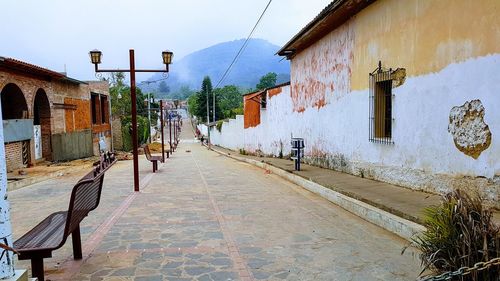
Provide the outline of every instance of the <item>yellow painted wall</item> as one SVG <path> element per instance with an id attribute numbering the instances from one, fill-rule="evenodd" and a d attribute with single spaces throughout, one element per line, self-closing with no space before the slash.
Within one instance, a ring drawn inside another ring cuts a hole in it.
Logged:
<path id="1" fill-rule="evenodd" d="M 379 0 L 363 10 L 353 19 L 354 23 L 355 35 L 351 85 L 351 90 L 360 90 L 368 88 L 368 73 L 374 71 L 380 59 L 384 67 L 399 68 L 406 68 L 408 76 L 415 76 L 438 71 L 452 63 L 463 61 L 469 58 L 483 56 L 490 54 L 500 53 L 500 0 Z"/>

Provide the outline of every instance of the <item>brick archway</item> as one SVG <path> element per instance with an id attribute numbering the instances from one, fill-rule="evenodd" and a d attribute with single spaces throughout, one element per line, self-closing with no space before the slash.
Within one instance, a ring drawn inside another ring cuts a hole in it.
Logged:
<path id="1" fill-rule="evenodd" d="M 28 128 L 24 126 L 19 127 L 19 124 L 27 124 L 18 119 L 28 119 L 29 117 L 28 108 L 25 96 L 19 86 L 13 83 L 9 83 L 2 88 L 0 94 L 1 98 L 2 118 L 4 122 L 4 136 L 6 160 L 7 171 L 11 171 L 15 169 L 26 167 L 30 161 L 30 144 Z"/>
<path id="2" fill-rule="evenodd" d="M 17 119 L 24 119 L 28 118 L 28 108 L 26 100 L 24 95 L 20 88 L 14 83 L 8 83 L 1 91 L 2 120 Z"/>
<path id="3" fill-rule="evenodd" d="M 43 89 L 39 88 L 35 95 L 33 109 L 33 122 L 34 126 L 40 126 L 41 134 L 41 140 L 39 144 L 35 143 L 35 146 L 40 145 L 41 153 L 41 157 L 48 161 L 52 160 L 51 132 L 51 120 L 50 103 L 46 93 Z M 36 150 L 39 148 L 35 148 L 35 152 Z"/>

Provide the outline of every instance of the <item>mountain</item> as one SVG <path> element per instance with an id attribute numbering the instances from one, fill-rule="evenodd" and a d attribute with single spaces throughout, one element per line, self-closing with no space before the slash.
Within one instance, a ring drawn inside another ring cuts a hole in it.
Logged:
<path id="1" fill-rule="evenodd" d="M 173 63 L 170 67 L 170 73 L 168 79 L 164 80 L 170 90 L 170 94 L 174 93 L 179 90 L 182 86 L 189 86 L 190 89 L 196 90 L 200 88 L 203 79 L 206 75 L 210 76 L 214 87 L 222 76 L 236 54 L 246 40 L 242 39 L 233 41 L 220 43 L 192 53 Z M 232 84 L 245 89 L 252 88 L 259 82 L 260 77 L 270 72 L 274 72 L 278 74 L 278 79 L 277 83 L 289 81 L 290 68 L 289 62 L 275 55 L 280 47 L 262 39 L 250 39 L 247 46 L 234 65 L 221 86 Z M 143 91 L 159 92 L 158 88 L 161 81 L 156 83 L 144 84 L 140 86 Z M 147 81 L 156 81 L 162 79 L 162 74 L 155 74 Z"/>

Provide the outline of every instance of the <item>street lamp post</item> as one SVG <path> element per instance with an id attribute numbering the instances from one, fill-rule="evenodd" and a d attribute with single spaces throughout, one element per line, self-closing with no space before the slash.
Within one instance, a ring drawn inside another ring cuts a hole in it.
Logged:
<path id="1" fill-rule="evenodd" d="M 207 103 L 207 135 L 207 148 L 210 149 L 210 129 L 209 125 L 210 121 L 209 108 L 209 94 L 208 89 L 206 89 Z"/>
<path id="2" fill-rule="evenodd" d="M 164 115 L 163 104 L 163 100 L 160 100 L 160 120 L 161 138 L 161 144 L 162 158 L 162 162 L 166 161 L 165 160 L 164 142 L 164 118 L 163 113 Z"/>
<path id="3" fill-rule="evenodd" d="M 148 142 L 150 143 L 152 142 L 151 135 L 151 103 L 150 94 L 148 91 L 147 98 L 148 99 L 147 102 L 148 120 L 150 132 L 148 138 Z"/>
<path id="4" fill-rule="evenodd" d="M 178 144 L 177 139 L 178 141 L 177 131 L 176 120 L 175 117 L 173 121 L 174 131 L 174 142 L 176 148 Z"/>
<path id="5" fill-rule="evenodd" d="M 139 69 L 135 69 L 134 49 L 129 50 L 130 69 L 126 70 L 118 69 L 99 69 L 98 66 L 101 62 L 102 52 L 98 50 L 94 50 L 89 53 L 92 62 L 95 66 L 95 73 L 106 72 L 126 72 L 130 73 L 131 87 L 132 131 L 133 155 L 134 183 L 134 191 L 138 192 L 139 190 L 138 156 L 138 145 L 137 122 L 136 88 L 135 73 L 138 72 L 162 72 L 166 73 L 169 72 L 169 66 L 172 61 L 173 53 L 170 51 L 163 51 L 162 54 L 163 63 L 165 64 L 166 68 L 165 70 L 157 70 Z"/>
<path id="6" fill-rule="evenodd" d="M 174 149 L 172 145 L 172 127 L 171 116 L 171 112 L 169 112 L 169 140 L 170 151 L 171 153 L 175 150 Z"/>

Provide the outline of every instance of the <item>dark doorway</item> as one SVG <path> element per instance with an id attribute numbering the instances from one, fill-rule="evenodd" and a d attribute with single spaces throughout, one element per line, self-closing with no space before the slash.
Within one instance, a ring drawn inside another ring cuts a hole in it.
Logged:
<path id="1" fill-rule="evenodd" d="M 35 146 L 39 145 L 42 147 L 35 147 L 35 157 L 37 160 L 41 157 L 48 161 L 52 160 L 51 133 L 51 123 L 50 104 L 46 94 L 43 89 L 39 89 L 36 93 L 35 97 L 34 106 L 34 120 L 33 120 L 35 128 L 39 128 L 41 132 L 41 139 L 37 144 L 37 139 L 35 136 Z M 37 149 L 41 149 L 41 154 L 39 151 L 37 154 Z"/>
<path id="2" fill-rule="evenodd" d="M 2 116 L 3 120 L 16 119 L 23 119 L 28 118 L 28 109 L 26 101 L 24 96 L 21 90 L 16 84 L 10 83 L 3 88 L 1 92 Z"/>

